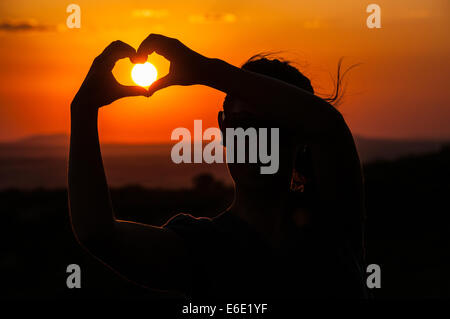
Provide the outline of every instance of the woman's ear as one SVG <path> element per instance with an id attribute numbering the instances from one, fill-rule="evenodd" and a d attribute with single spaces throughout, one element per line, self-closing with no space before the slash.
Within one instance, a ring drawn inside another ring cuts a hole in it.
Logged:
<path id="1" fill-rule="evenodd" d="M 312 178 L 312 164 L 311 155 L 307 144 L 297 144 L 294 161 L 293 174 L 291 184 L 291 190 L 295 191 L 304 192 L 306 187 L 310 188 L 309 184 L 311 184 Z"/>
<path id="2" fill-rule="evenodd" d="M 223 111 L 219 111 L 218 114 L 218 124 L 221 131 L 223 131 L 223 128 L 222 130 L 223 126 L 224 117 L 224 113 Z"/>
<path id="3" fill-rule="evenodd" d="M 225 146 L 225 129 L 224 125 L 225 115 L 223 111 L 219 111 L 218 114 L 218 125 L 222 134 L 221 144 L 224 146 Z"/>

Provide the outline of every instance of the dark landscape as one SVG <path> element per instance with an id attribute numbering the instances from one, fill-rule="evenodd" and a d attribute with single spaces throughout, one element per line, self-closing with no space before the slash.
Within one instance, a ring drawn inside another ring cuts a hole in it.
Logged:
<path id="1" fill-rule="evenodd" d="M 1 240 L 3 245 L 0 263 L 0 270 L 3 275 L 1 294 L 5 297 L 54 298 L 83 297 L 154 298 L 171 298 L 177 295 L 146 290 L 124 280 L 102 265 L 79 246 L 70 229 L 65 181 L 67 150 L 67 136 L 39 137 L 0 145 L 0 202 L 2 223 Z M 382 289 L 373 290 L 374 297 L 380 299 L 450 297 L 450 241 L 449 237 L 450 147 L 444 143 L 371 140 L 359 138 L 356 143 L 364 163 L 367 204 L 367 262 L 379 264 L 382 270 Z M 229 177 L 224 164 L 210 165 L 170 165 L 170 145 L 149 146 L 135 145 L 104 145 L 105 164 L 109 180 L 113 186 L 112 197 L 117 217 L 160 226 L 176 213 L 183 212 L 198 216 L 215 216 L 230 204 L 233 195 Z M 67 289 L 66 284 L 66 266 L 73 263 L 80 264 L 82 271 L 82 289 Z M 138 170 L 146 170 L 145 174 L 137 175 Z"/>

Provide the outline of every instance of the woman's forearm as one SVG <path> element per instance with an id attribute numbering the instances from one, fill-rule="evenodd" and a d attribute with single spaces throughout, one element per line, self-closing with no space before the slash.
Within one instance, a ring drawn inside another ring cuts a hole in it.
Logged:
<path id="1" fill-rule="evenodd" d="M 312 133 L 318 133 L 323 132 L 334 126 L 336 121 L 340 119 L 340 114 L 329 104 L 320 98 L 302 89 L 279 80 L 263 75 L 238 68 L 223 61 L 218 59 L 212 59 L 208 62 L 209 66 L 208 77 L 204 84 L 219 90 L 250 104 L 255 106 L 255 111 L 274 119 L 291 128 L 298 129 L 299 125 L 306 131 Z"/>
<path id="2" fill-rule="evenodd" d="M 69 171 L 68 175 L 69 185 L 69 192 L 70 214 L 73 227 L 76 234 L 80 241 L 87 242 L 108 235 L 112 229 L 114 220 L 112 207 L 108 188 L 103 166 L 99 142 L 97 125 L 98 109 L 78 102 L 73 102 L 71 106 L 71 129 L 69 163 Z"/>

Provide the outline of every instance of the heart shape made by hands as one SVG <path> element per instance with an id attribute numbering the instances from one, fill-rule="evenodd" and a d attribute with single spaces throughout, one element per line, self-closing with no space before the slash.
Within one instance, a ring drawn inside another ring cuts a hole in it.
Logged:
<path id="1" fill-rule="evenodd" d="M 170 62 L 163 57 L 155 53 L 150 55 L 145 63 L 133 64 L 128 58 L 117 61 L 112 72 L 118 83 L 129 86 L 132 85 L 137 85 L 148 88 L 155 80 L 165 76 L 169 73 Z"/>

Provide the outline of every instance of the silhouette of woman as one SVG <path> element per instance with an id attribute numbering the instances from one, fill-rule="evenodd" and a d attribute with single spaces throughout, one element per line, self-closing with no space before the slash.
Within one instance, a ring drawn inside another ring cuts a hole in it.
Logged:
<path id="1" fill-rule="evenodd" d="M 366 291 L 363 276 L 363 184 L 359 159 L 351 133 L 340 113 L 326 101 L 316 96 L 308 79 L 289 63 L 261 56 L 253 57 L 240 69 L 218 59 L 207 58 L 191 50 L 178 40 L 151 33 L 142 43 L 137 51 L 121 41 L 112 42 L 96 59 L 71 105 L 71 134 L 69 168 L 69 195 L 72 226 L 77 239 L 86 249 L 120 274 L 138 284 L 156 289 L 179 291 L 192 298 L 259 298 L 366 298 Z M 184 214 L 177 215 L 160 227 L 115 219 L 103 166 L 98 137 L 97 120 L 99 108 L 125 96 L 150 96 L 158 90 L 173 85 L 196 85 L 205 85 L 227 93 L 222 110 L 217 118 L 222 131 L 229 127 L 280 127 L 279 169 L 276 174 L 262 175 L 259 170 L 260 164 L 228 164 L 235 188 L 235 198 L 229 209 L 214 218 L 197 218 Z M 127 57 L 134 62 L 143 62 L 153 51 L 171 61 L 168 75 L 154 82 L 149 89 L 119 85 L 111 73 L 116 60 Z"/>

